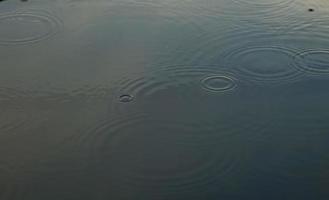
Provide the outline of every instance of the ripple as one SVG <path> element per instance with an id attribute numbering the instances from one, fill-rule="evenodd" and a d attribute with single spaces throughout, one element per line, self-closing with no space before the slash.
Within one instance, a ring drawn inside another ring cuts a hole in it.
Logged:
<path id="1" fill-rule="evenodd" d="M 98 172 L 102 173 L 106 181 L 110 181 L 114 188 L 120 188 L 124 190 L 136 188 L 147 191 L 156 195 L 161 195 L 190 194 L 196 191 L 207 190 L 207 186 L 215 182 L 224 183 L 236 169 L 241 161 L 243 152 L 243 148 L 240 143 L 240 148 L 232 147 L 232 142 L 229 144 L 219 140 L 215 144 L 212 139 L 219 133 L 209 124 L 197 123 L 156 118 L 152 116 L 140 115 L 136 115 L 132 117 L 128 117 L 114 120 L 106 121 L 88 131 L 86 137 L 79 141 L 87 147 L 91 154 L 91 158 L 94 162 Z"/>
<path id="2" fill-rule="evenodd" d="M 190 88 L 191 92 L 195 92 L 195 89 L 199 89 L 201 91 L 209 91 L 213 92 L 215 91 L 219 92 L 220 91 L 227 95 L 232 94 L 238 91 L 240 84 L 247 84 L 247 83 L 237 79 L 235 73 L 229 70 L 223 66 L 204 66 L 168 66 L 163 68 L 164 72 L 172 79 L 171 83 L 176 85 L 176 87 L 183 87 Z"/>
<path id="3" fill-rule="evenodd" d="M 160 69 L 148 72 L 137 74 L 131 74 L 115 84 L 116 90 L 115 95 L 109 99 L 109 103 L 108 116 L 113 117 L 124 116 L 128 113 L 147 113 L 159 117 L 164 117 L 173 118 L 173 113 L 175 113 L 175 118 L 198 121 L 198 120 L 209 119 L 209 123 L 219 124 L 216 128 L 221 132 L 215 137 L 220 138 L 226 138 L 240 136 L 254 138 L 266 133 L 267 130 L 273 123 L 266 114 L 271 112 L 272 107 L 263 103 L 263 101 L 268 101 L 263 93 L 264 88 L 242 79 L 238 79 L 236 74 L 229 71 L 222 70 L 222 67 L 214 66 L 165 66 Z M 128 94 L 136 97 L 132 103 L 126 104 L 118 103 L 118 96 L 124 94 Z M 254 98 L 256 94 L 258 98 L 256 102 Z"/>
<path id="4" fill-rule="evenodd" d="M 302 74 L 301 70 L 295 67 L 294 62 L 295 51 L 289 49 L 278 47 L 254 47 L 250 48 L 240 49 L 231 53 L 225 58 L 229 61 L 227 65 L 237 70 L 237 73 L 248 78 L 259 81 L 269 81 L 273 82 L 288 81 L 294 80 Z"/>
<path id="5" fill-rule="evenodd" d="M 176 54 L 175 62 L 182 65 L 197 66 L 212 65 L 219 66 L 223 67 L 223 70 L 231 69 L 233 67 L 228 64 L 224 58 L 229 54 L 238 50 L 252 46 L 260 47 L 265 44 L 272 46 L 276 46 L 280 44 L 282 33 L 279 34 L 274 31 L 270 29 L 263 30 L 247 28 L 243 27 L 236 27 L 233 25 L 235 27 L 220 27 L 220 30 L 209 31 L 208 34 L 201 35 L 198 37 L 194 38 L 194 42 L 190 43 L 188 47 L 183 46 L 177 51 L 185 53 Z"/>
<path id="6" fill-rule="evenodd" d="M 224 67 L 216 66 L 166 66 L 159 70 L 154 71 L 149 73 L 138 74 L 132 75 L 123 79 L 116 85 L 120 86 L 119 91 L 124 91 L 130 93 L 135 95 L 133 96 L 146 96 L 151 95 L 160 91 L 175 87 L 183 87 L 188 85 L 195 86 L 199 89 L 204 88 L 210 90 L 214 90 L 225 91 L 230 89 L 234 89 L 238 82 L 234 77 L 234 75 L 228 71 L 221 70 Z"/>
<path id="7" fill-rule="evenodd" d="M 130 102 L 135 98 L 133 96 L 128 94 L 123 94 L 125 95 L 121 95 L 119 98 L 120 102 L 124 102 L 125 103 Z"/>
<path id="8" fill-rule="evenodd" d="M 328 44 L 327 36 L 329 33 L 329 26 L 326 18 L 328 11 L 321 9 L 329 6 L 322 5 L 317 2 L 311 2 L 317 5 L 312 5 L 312 9 L 316 10 L 316 13 L 304 15 L 304 14 L 310 6 L 309 3 L 304 3 L 296 8 L 299 13 L 295 13 L 295 17 L 291 18 L 284 19 L 283 22 L 278 22 L 282 25 L 279 28 L 282 30 L 277 33 L 280 33 L 280 40 L 283 44 L 288 45 L 296 49 L 304 51 L 315 50 L 317 49 L 324 50 L 328 48 Z M 291 26 L 292 23 L 296 26 Z M 325 4 L 329 4 L 326 1 Z"/>
<path id="9" fill-rule="evenodd" d="M 304 70 L 308 72 L 315 73 L 321 73 L 319 74 L 325 73 L 329 73 L 329 51 L 327 50 L 309 50 L 298 54 L 295 58 L 296 64 L 299 67 Z"/>
<path id="10" fill-rule="evenodd" d="M 115 84 L 116 89 L 114 97 L 110 101 L 110 112 L 118 114 L 127 112 L 127 110 L 140 109 L 146 106 L 151 107 L 157 105 L 162 107 L 160 103 L 170 102 L 175 105 L 179 105 L 183 108 L 194 103 L 200 103 L 200 101 L 204 101 L 205 95 L 217 92 L 217 95 L 231 95 L 237 92 L 240 81 L 235 79 L 233 74 L 228 71 L 221 70 L 221 67 L 216 66 L 212 67 L 208 66 L 165 66 L 154 70 L 150 70 L 146 72 L 127 75 Z M 117 97 L 123 94 L 128 94 L 134 98 L 134 102 L 128 106 L 122 104 L 118 104 Z M 189 104 L 185 104 L 188 100 Z"/>
<path id="11" fill-rule="evenodd" d="M 281 6 L 290 4 L 296 0 L 276 0 L 272 1 L 264 0 L 234 0 L 234 2 L 239 3 L 245 4 L 253 6 L 261 6 L 272 7 L 276 6 L 281 5 Z"/>
<path id="12" fill-rule="evenodd" d="M 137 97 L 144 96 L 148 96 L 159 91 L 168 87 L 172 84 L 169 78 L 161 75 L 157 76 L 157 75 L 152 73 L 149 73 L 145 74 L 133 74 L 128 77 L 123 78 L 122 80 L 117 83 L 118 87 L 118 91 L 122 94 L 128 94 L 131 96 Z"/>
<path id="13" fill-rule="evenodd" d="M 250 0 L 237 0 L 229 1 L 224 3 L 220 1 L 213 0 L 209 0 L 205 3 L 200 1 L 195 1 L 191 0 L 193 1 L 193 5 L 196 11 L 204 15 L 208 15 L 214 19 L 221 19 L 234 20 L 235 24 L 246 25 L 254 25 L 258 23 L 265 24 L 282 18 L 289 15 L 290 13 L 294 11 L 294 7 L 296 6 L 296 0 L 280 0 L 270 1 L 260 0 L 254 1 Z M 260 18 L 263 22 L 259 22 Z"/>
<path id="14" fill-rule="evenodd" d="M 53 16 L 49 14 L 44 12 L 24 11 L 18 11 L 20 12 L 5 14 L 0 16 L 0 25 L 2 28 L 0 31 L 0 44 L 8 45 L 21 44 L 32 43 L 40 41 L 48 38 L 52 36 L 57 33 L 61 25 L 59 20 Z"/>
<path id="15" fill-rule="evenodd" d="M 235 86 L 236 88 L 236 85 L 234 81 L 231 77 L 223 76 L 209 76 L 211 77 L 207 77 L 202 80 L 202 84 L 204 88 L 209 90 L 212 91 L 224 91 L 234 89 Z"/>

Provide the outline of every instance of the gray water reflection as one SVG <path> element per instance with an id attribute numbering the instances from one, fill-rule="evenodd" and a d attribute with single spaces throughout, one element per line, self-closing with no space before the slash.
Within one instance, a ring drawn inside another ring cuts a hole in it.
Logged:
<path id="1" fill-rule="evenodd" d="M 6 0 L 0 2 L 0 200 L 56 200 L 61 199 L 76 200 L 93 199 L 98 200 L 113 199 L 117 200 L 204 199 L 210 200 L 263 199 L 308 199 L 329 200 L 328 183 L 329 152 L 328 145 L 329 112 L 328 108 L 329 59 L 328 20 L 329 2 L 322 0 L 305 1 L 299 0 L 162 0 L 56 0 L 52 1 L 36 0 L 21 1 Z"/>

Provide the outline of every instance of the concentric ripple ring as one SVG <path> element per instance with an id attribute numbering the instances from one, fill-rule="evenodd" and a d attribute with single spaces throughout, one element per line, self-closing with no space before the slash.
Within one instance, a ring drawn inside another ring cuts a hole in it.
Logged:
<path id="1" fill-rule="evenodd" d="M 247 4 L 255 6 L 261 6 L 272 7 L 280 5 L 285 5 L 290 3 L 296 0 L 276 0 L 272 1 L 262 0 L 261 2 L 258 0 L 259 1 L 251 0 L 233 0 L 237 3 L 240 3 Z"/>
<path id="2" fill-rule="evenodd" d="M 231 66 L 239 75 L 247 77 L 247 78 L 259 81 L 269 81 L 273 82 L 278 81 L 286 81 L 293 80 L 303 74 L 303 71 L 296 67 L 294 63 L 294 58 L 297 53 L 293 50 L 288 49 L 279 47 L 250 47 L 252 48 L 239 49 L 230 53 L 226 56 L 227 62 L 227 66 Z"/>
<path id="3" fill-rule="evenodd" d="M 218 92 L 230 90 L 235 88 L 236 86 L 235 80 L 233 78 L 226 76 L 210 76 L 201 80 L 202 86 L 206 89 L 212 91 Z"/>
<path id="4" fill-rule="evenodd" d="M 0 44 L 6 45 L 10 45 L 32 43 L 37 42 L 45 39 L 50 37 L 58 32 L 60 25 L 60 21 L 56 18 L 48 14 L 41 13 L 35 12 L 20 12 L 18 13 L 13 13 L 7 14 L 0 16 L 0 26 L 2 27 L 0 31 Z"/>
<path id="5" fill-rule="evenodd" d="M 296 56 L 295 59 L 296 65 L 303 70 L 304 70 L 311 73 L 318 73 L 320 74 L 325 73 L 329 73 L 329 50 L 309 50 L 301 53 Z"/>
<path id="6" fill-rule="evenodd" d="M 213 141 L 217 136 L 217 132 L 211 128 L 188 122 L 180 122 L 173 120 L 157 119 L 142 115 L 137 116 L 107 121 L 89 130 L 87 136 L 80 139 L 81 144 L 86 147 L 87 151 L 92 151 L 88 153 L 97 166 L 103 166 L 105 171 L 111 178 L 111 182 L 114 188 L 137 188 L 143 185 L 150 189 L 151 194 L 155 192 L 170 195 L 174 195 L 178 193 L 192 193 L 197 189 L 207 189 L 208 184 L 215 182 L 220 182 L 230 178 L 231 173 L 233 173 L 241 160 L 243 151 L 232 148 L 224 142 L 218 140 L 215 144 Z"/>

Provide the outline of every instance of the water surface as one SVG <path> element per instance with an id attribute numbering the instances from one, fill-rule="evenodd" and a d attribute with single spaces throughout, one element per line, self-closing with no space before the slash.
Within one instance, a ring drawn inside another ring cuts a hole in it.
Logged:
<path id="1" fill-rule="evenodd" d="M 205 199 L 209 200 L 272 199 L 329 200 L 329 105 L 329 39 L 329 3 L 324 0 L 154 0 L 31 0 L 23 1 L 5 0 L 0 3 L 0 200 L 168 200 L 182 200 Z"/>

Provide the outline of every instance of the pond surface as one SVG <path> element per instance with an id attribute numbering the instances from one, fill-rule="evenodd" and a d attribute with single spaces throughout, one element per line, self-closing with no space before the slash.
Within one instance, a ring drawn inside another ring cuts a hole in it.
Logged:
<path id="1" fill-rule="evenodd" d="M 0 200 L 232 200 L 329 200 L 329 29 L 329 2 L 324 0 L 81 0 L 5 0 L 0 2 Z"/>

